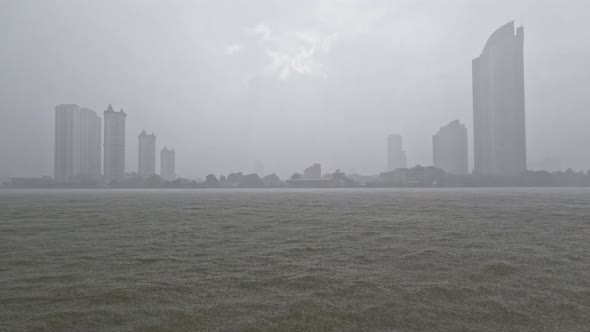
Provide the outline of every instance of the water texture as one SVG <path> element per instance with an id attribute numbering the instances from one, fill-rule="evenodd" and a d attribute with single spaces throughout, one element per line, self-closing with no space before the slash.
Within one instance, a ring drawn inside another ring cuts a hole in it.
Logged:
<path id="1" fill-rule="evenodd" d="M 0 190 L 0 330 L 7 331 L 422 331 L 589 331 L 590 323 L 590 189 L 475 189 L 367 190 L 46 190 Z"/>

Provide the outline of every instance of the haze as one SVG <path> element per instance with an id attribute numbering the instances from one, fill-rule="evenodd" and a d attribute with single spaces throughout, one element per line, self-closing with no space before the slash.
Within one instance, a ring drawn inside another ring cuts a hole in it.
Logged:
<path id="1" fill-rule="evenodd" d="M 179 176 L 201 178 L 210 173 L 251 172 L 256 159 L 263 163 L 265 172 L 287 176 L 319 161 L 327 172 L 339 168 L 346 172 L 375 174 L 385 170 L 385 137 L 392 133 L 402 134 L 409 165 L 432 165 L 432 135 L 442 126 L 457 118 L 468 126 L 471 161 L 473 126 L 471 60 L 479 55 L 492 31 L 510 20 L 525 26 L 525 71 L 528 161 L 559 156 L 564 168 L 590 169 L 590 131 L 586 130 L 590 119 L 590 65 L 588 1 L 468 1 L 294 1 L 4 1 L 0 1 L 0 115 L 0 177 L 53 175 L 54 106 L 70 102 L 93 109 L 100 115 L 110 104 L 127 112 L 127 171 L 137 171 L 137 135 L 144 129 L 157 135 L 157 151 L 167 145 L 176 149 L 176 171 Z"/>

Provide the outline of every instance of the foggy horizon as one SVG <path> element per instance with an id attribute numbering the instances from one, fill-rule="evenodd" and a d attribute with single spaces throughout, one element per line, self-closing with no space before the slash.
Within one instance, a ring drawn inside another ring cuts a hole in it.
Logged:
<path id="1" fill-rule="evenodd" d="M 590 55 L 590 46 L 581 43 L 590 24 L 577 15 L 590 9 L 590 3 L 579 1 L 560 3 L 553 1 L 485 1 L 476 5 L 469 1 L 455 1 L 451 4 L 377 1 L 370 3 L 351 1 L 306 1 L 297 4 L 256 2 L 183 2 L 131 1 L 102 3 L 63 1 L 53 4 L 30 1 L 0 3 L 0 37 L 5 48 L 1 55 L 0 93 L 4 102 L 0 132 L 0 178 L 53 175 L 55 105 L 72 103 L 94 110 L 102 120 L 109 104 L 126 111 L 126 172 L 137 171 L 138 136 L 142 130 L 156 135 L 157 166 L 160 150 L 166 146 L 176 150 L 176 174 L 181 177 L 204 178 L 207 174 L 252 173 L 256 161 L 263 162 L 265 174 L 276 173 L 283 179 L 318 162 L 327 173 L 339 168 L 346 173 L 377 174 L 386 170 L 386 136 L 401 134 L 409 166 L 432 165 L 432 135 L 455 119 L 466 125 L 469 139 L 469 169 L 473 168 L 473 114 L 471 61 L 480 55 L 490 34 L 510 20 L 525 27 L 524 56 L 528 163 L 550 157 L 559 157 L 563 168 L 590 169 L 590 154 L 576 147 L 590 144 L 590 133 L 584 125 L 590 121 L 589 106 L 590 70 L 585 64 Z"/>

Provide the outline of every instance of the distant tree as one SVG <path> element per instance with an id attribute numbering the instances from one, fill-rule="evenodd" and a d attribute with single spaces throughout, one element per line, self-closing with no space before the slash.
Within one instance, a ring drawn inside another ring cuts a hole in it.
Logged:
<path id="1" fill-rule="evenodd" d="M 279 177 L 274 173 L 263 177 L 262 180 L 264 186 L 269 187 L 278 187 L 283 185 L 283 184 Z"/>
<path id="2" fill-rule="evenodd" d="M 259 176 L 258 175 L 254 173 L 255 174 L 251 174 L 244 176 L 240 184 L 239 185 L 240 187 L 251 188 L 256 188 L 263 187 L 263 183 Z"/>
<path id="3" fill-rule="evenodd" d="M 231 184 L 239 185 L 243 180 L 244 176 L 241 172 L 237 173 L 230 173 L 227 177 L 227 182 Z"/>
<path id="4" fill-rule="evenodd" d="M 357 182 L 347 177 L 345 173 L 340 171 L 338 168 L 332 175 L 331 173 L 331 178 L 332 182 L 338 186 L 357 186 L 358 184 Z"/>
<path id="5" fill-rule="evenodd" d="M 345 175 L 345 173 L 341 172 L 340 169 L 338 169 L 331 175 L 332 179 L 339 180 L 343 180 L 347 179 Z"/>
<path id="6" fill-rule="evenodd" d="M 147 187 L 152 188 L 159 188 L 161 185 L 161 181 L 162 183 L 160 176 L 156 174 L 154 174 L 147 178 L 144 182 Z"/>
<path id="7" fill-rule="evenodd" d="M 299 173 L 294 173 L 290 178 L 291 180 L 295 180 L 302 179 L 302 175 Z"/>
<path id="8" fill-rule="evenodd" d="M 138 173 L 133 172 L 124 179 L 120 180 L 120 186 L 123 187 L 134 188 L 138 188 L 145 187 L 145 182 L 143 178 L 137 174 Z"/>
<path id="9" fill-rule="evenodd" d="M 207 174 L 206 180 L 205 182 L 208 187 L 217 187 L 219 183 L 219 181 L 218 180 L 214 174 L 209 174 L 208 176 Z"/>

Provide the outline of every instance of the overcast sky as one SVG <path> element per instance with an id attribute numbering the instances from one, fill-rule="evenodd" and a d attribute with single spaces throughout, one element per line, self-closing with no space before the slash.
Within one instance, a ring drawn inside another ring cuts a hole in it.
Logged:
<path id="1" fill-rule="evenodd" d="M 166 146 L 176 148 L 178 175 L 189 177 L 203 177 L 209 173 L 252 172 L 255 160 L 262 161 L 266 173 L 276 172 L 283 177 L 319 161 L 327 172 L 339 168 L 346 172 L 377 173 L 385 169 L 385 137 L 391 133 L 402 134 L 409 164 L 432 165 L 432 136 L 440 127 L 457 118 L 467 125 L 470 135 L 470 160 L 473 156 L 472 127 L 471 60 L 479 55 L 490 33 L 511 20 L 525 27 L 525 63 L 528 161 L 551 156 L 560 157 L 565 168 L 590 169 L 590 0 L 526 0 L 372 1 L 368 0 L 266 1 L 192 1 L 0 0 L 0 176 L 28 176 L 53 175 L 54 106 L 69 102 L 94 109 L 100 117 L 109 104 L 125 110 L 127 117 L 127 171 L 137 170 L 137 135 L 144 129 L 157 135 L 157 151 Z"/>

